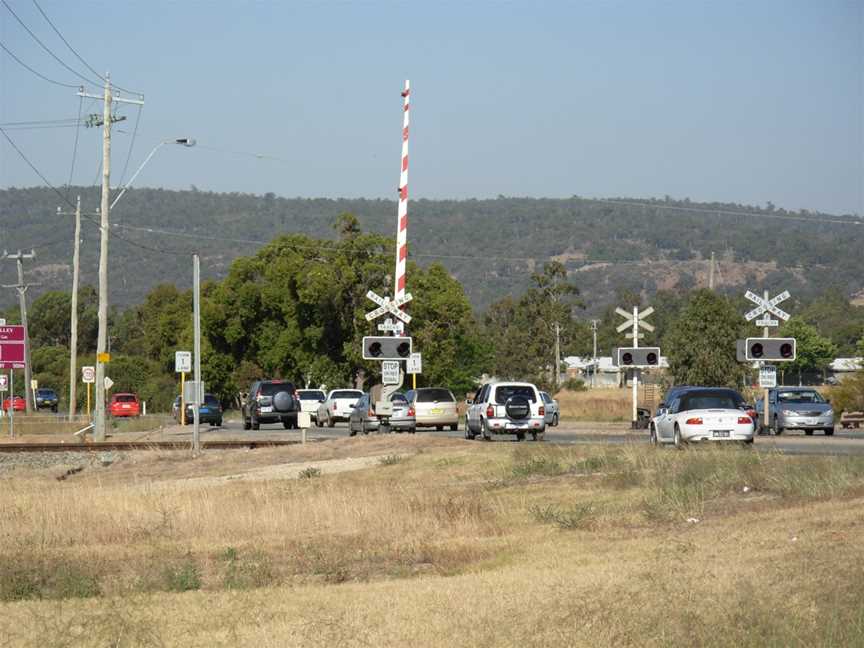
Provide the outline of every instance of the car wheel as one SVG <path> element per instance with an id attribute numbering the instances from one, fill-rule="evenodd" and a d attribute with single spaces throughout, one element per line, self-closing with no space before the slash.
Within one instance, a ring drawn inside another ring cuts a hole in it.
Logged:
<path id="1" fill-rule="evenodd" d="M 834 434 L 834 429 L 832 426 L 831 428 L 827 428 L 824 430 L 824 434 L 827 436 L 833 436 Z"/>
<path id="2" fill-rule="evenodd" d="M 253 416 L 252 415 L 251 422 L 251 429 L 254 430 L 259 430 L 260 428 L 260 424 L 258 420 Z"/>
<path id="3" fill-rule="evenodd" d="M 521 442 L 525 440 L 525 433 L 523 432 L 518 432 L 516 435 L 517 442 Z M 536 438 L 536 436 L 535 432 L 531 434 L 535 436 Z"/>
<path id="4" fill-rule="evenodd" d="M 809 429 L 804 431 L 806 436 L 812 436 L 814 431 L 811 429 Z"/>
<path id="5" fill-rule="evenodd" d="M 458 431 L 458 423 L 450 426 L 450 431 Z"/>
<path id="6" fill-rule="evenodd" d="M 58 408 L 57 406 L 53 406 L 51 409 L 51 410 L 53 413 L 57 413 L 58 412 Z"/>
<path id="7" fill-rule="evenodd" d="M 332 417 L 328 414 L 327 421 L 327 426 L 331 428 L 335 427 L 335 422 Z M 365 434 L 365 429 L 364 432 Z"/>
<path id="8" fill-rule="evenodd" d="M 679 427 L 676 425 L 674 429 L 673 436 L 673 444 L 675 448 L 679 449 L 683 449 L 683 442 L 680 431 Z"/>
<path id="9" fill-rule="evenodd" d="M 283 422 L 283 428 L 287 430 L 292 429 L 293 429 L 293 426 L 291 422 L 287 420 L 286 420 L 284 421 Z"/>
<path id="10" fill-rule="evenodd" d="M 540 441 L 543 439 L 543 435 L 541 433 L 535 432 L 531 432 L 532 438 L 533 441 L 536 442 Z"/>
<path id="11" fill-rule="evenodd" d="M 778 420 L 776 416 L 774 418 L 773 434 L 777 436 L 782 435 L 784 428 L 780 427 L 778 424 Z"/>
<path id="12" fill-rule="evenodd" d="M 223 423 L 223 422 L 222 418 L 218 418 L 215 424 L 216 427 L 222 427 Z"/>
<path id="13" fill-rule="evenodd" d="M 466 440 L 475 440 L 477 435 L 471 431 L 469 424 L 466 418 L 465 425 L 464 436 Z"/>
<path id="14" fill-rule="evenodd" d="M 658 446 L 658 440 L 655 426 L 652 424 L 649 429 L 649 444 L 653 446 Z"/>
<path id="15" fill-rule="evenodd" d="M 485 420 L 481 418 L 480 425 L 480 432 L 484 441 L 491 441 L 492 437 L 487 428 Z"/>
<path id="16" fill-rule="evenodd" d="M 436 426 L 436 431 L 443 431 L 444 427 L 445 426 Z"/>
<path id="17" fill-rule="evenodd" d="M 559 424 L 559 416 L 556 412 L 553 416 L 552 423 L 552 427 L 557 427 Z"/>
<path id="18" fill-rule="evenodd" d="M 408 433 L 413 434 L 417 433 L 416 432 L 416 427 L 413 426 L 408 429 Z"/>
<path id="19" fill-rule="evenodd" d="M 243 423 L 243 429 L 248 431 L 251 427 L 251 423 L 248 419 L 244 418 Z"/>
<path id="20" fill-rule="evenodd" d="M 369 431 L 366 427 L 365 423 L 362 423 L 361 426 L 361 430 L 364 435 L 368 435 L 369 433 Z M 330 422 L 328 418 L 328 423 Z M 329 426 L 332 427 L 332 425 Z"/>

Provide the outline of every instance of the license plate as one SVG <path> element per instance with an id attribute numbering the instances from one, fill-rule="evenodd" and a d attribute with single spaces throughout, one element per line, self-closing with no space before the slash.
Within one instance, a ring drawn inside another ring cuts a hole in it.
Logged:
<path id="1" fill-rule="evenodd" d="M 729 430 L 716 430 L 712 431 L 712 436 L 716 438 L 729 438 L 730 436 L 731 431 Z"/>
<path id="2" fill-rule="evenodd" d="M 440 414 L 444 411 L 440 408 L 434 408 L 430 409 L 430 414 Z"/>
<path id="3" fill-rule="evenodd" d="M 814 426 L 819 424 L 819 423 L 818 419 L 809 419 L 807 422 L 808 425 Z"/>
<path id="4" fill-rule="evenodd" d="M 205 407 L 202 407 L 200 411 L 200 412 L 205 414 L 210 413 L 210 409 Z"/>
<path id="5" fill-rule="evenodd" d="M 128 404 L 123 404 L 121 407 L 124 409 L 129 409 L 132 407 Z"/>
<path id="6" fill-rule="evenodd" d="M 260 408 L 261 413 L 272 413 L 273 411 L 273 407 L 271 406 L 264 406 Z"/>

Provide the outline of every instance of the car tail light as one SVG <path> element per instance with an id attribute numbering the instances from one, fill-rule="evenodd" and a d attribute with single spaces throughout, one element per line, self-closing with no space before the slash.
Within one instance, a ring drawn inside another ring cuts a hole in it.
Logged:
<path id="1" fill-rule="evenodd" d="M 486 414 L 487 418 L 494 418 L 495 414 L 494 408 L 491 404 L 487 407 Z"/>
<path id="2" fill-rule="evenodd" d="M 538 416 L 544 416 L 545 414 L 545 407 L 541 405 L 539 408 Z"/>
<path id="3" fill-rule="evenodd" d="M 686 420 L 686 424 L 689 425 L 699 425 L 703 424 L 703 419 L 699 417 L 695 417 L 697 418 L 691 418 Z"/>
<path id="4" fill-rule="evenodd" d="M 753 421 L 750 417 L 746 416 L 743 416 L 738 418 L 738 424 L 745 425 L 754 423 L 753 422 Z"/>
<path id="5" fill-rule="evenodd" d="M 337 411 L 337 406 L 335 402 L 332 405 L 332 411 L 335 412 Z"/>
<path id="6" fill-rule="evenodd" d="M 416 412 L 414 408 L 409 406 L 408 411 L 408 416 L 410 417 L 414 417 L 416 416 Z"/>

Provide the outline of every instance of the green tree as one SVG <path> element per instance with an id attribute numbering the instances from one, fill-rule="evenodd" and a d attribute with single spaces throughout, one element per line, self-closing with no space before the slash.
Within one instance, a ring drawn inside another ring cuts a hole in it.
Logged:
<path id="1" fill-rule="evenodd" d="M 781 337 L 794 337 L 796 341 L 796 360 L 782 363 L 782 370 L 792 372 L 797 372 L 799 384 L 801 383 L 803 372 L 812 371 L 822 371 L 837 355 L 837 346 L 829 339 L 820 335 L 816 328 L 799 318 L 793 318 L 782 327 L 779 333 Z"/>
<path id="2" fill-rule="evenodd" d="M 735 386 L 745 370 L 736 360 L 736 340 L 740 337 L 743 327 L 743 320 L 729 299 L 703 288 L 692 293 L 688 301 L 664 338 L 661 346 L 669 361 L 669 371 L 675 383 L 705 386 Z"/>
<path id="3" fill-rule="evenodd" d="M 39 296 L 33 303 L 28 314 L 31 342 L 34 348 L 59 345 L 69 347 L 71 326 L 71 296 L 68 292 L 50 291 Z M 95 351 L 98 328 L 98 296 L 93 286 L 84 286 L 78 292 L 78 351 L 83 352 Z"/>

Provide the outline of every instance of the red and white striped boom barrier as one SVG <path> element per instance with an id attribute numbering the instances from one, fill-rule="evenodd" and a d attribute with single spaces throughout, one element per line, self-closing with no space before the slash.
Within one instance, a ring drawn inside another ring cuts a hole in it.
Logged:
<path id="1" fill-rule="evenodd" d="M 399 187 L 399 198 L 397 216 L 397 235 L 395 284 L 394 301 L 400 301 L 405 297 L 407 254 L 408 198 L 408 149 L 409 127 L 410 82 L 406 79 L 404 90 L 402 94 L 404 106 L 403 113 L 402 145 L 401 168 Z"/>

